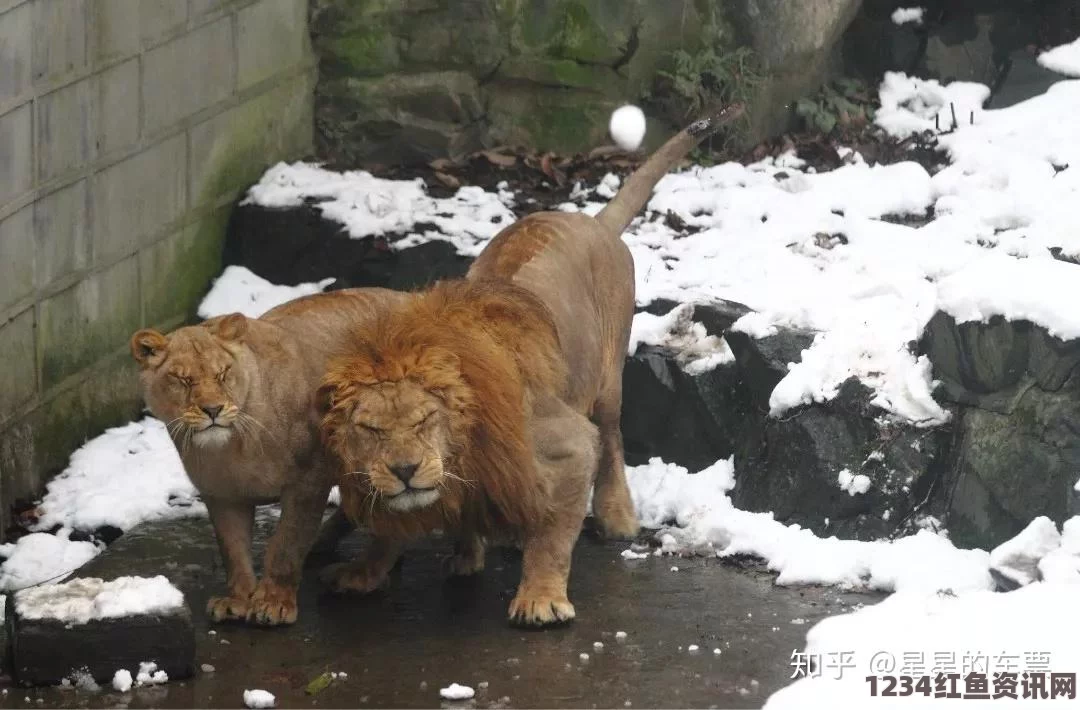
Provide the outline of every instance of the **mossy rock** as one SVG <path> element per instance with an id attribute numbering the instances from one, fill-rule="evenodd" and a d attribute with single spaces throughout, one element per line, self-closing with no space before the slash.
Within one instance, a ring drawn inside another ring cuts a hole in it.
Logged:
<path id="1" fill-rule="evenodd" d="M 556 88 L 528 87 L 512 84 L 494 83 L 489 88 L 490 99 L 488 113 L 493 141 L 504 144 L 529 146 L 542 151 L 549 150 L 565 154 L 586 151 L 610 141 L 606 136 L 608 119 L 611 113 L 621 102 L 588 91 Z"/>

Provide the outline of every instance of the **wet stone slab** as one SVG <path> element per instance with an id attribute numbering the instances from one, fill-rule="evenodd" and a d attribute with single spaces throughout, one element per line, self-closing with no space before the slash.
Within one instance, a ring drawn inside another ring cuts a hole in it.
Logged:
<path id="1" fill-rule="evenodd" d="M 220 565 L 208 521 L 193 519 L 147 524 L 126 534 L 80 572 L 81 576 L 166 575 L 185 592 L 195 617 L 197 669 L 195 679 L 138 689 L 124 696 L 109 690 L 13 689 L 0 699 L 0 707 L 242 707 L 244 689 L 261 688 L 276 694 L 278 707 L 627 707 L 759 707 L 771 693 L 789 683 L 791 651 L 802 648 L 808 627 L 820 619 L 881 598 L 817 588 L 793 589 L 774 586 L 771 575 L 711 559 L 651 558 L 627 562 L 618 555 L 627 544 L 602 542 L 586 532 L 576 547 L 570 595 L 577 608 L 578 620 L 563 628 L 530 632 L 508 626 L 504 617 L 519 576 L 520 553 L 500 548 L 489 552 L 486 572 L 473 578 L 446 581 L 441 565 L 450 548 L 437 539 L 411 550 L 395 573 L 390 590 L 363 597 L 336 597 L 323 592 L 316 578 L 317 564 L 308 568 L 301 592 L 300 620 L 292 628 L 262 629 L 233 625 L 211 626 L 202 611 L 208 597 L 222 585 Z M 474 700 L 455 703 L 440 700 L 439 689 L 454 682 L 476 688 Z M 313 695 L 304 692 L 312 680 L 327 671 L 347 673 Z M 366 544 L 362 534 L 353 534 L 341 544 L 338 556 L 346 557 Z M 265 513 L 257 524 L 262 541 L 275 520 Z"/>

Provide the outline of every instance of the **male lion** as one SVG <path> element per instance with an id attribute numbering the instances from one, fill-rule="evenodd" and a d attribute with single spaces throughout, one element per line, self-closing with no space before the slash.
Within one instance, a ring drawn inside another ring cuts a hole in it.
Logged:
<path id="1" fill-rule="evenodd" d="M 585 515 L 589 490 L 595 484 L 593 509 L 603 533 L 621 537 L 636 534 L 638 524 L 625 477 L 620 426 L 621 383 L 634 309 L 634 263 L 620 236 L 649 197 L 657 181 L 697 143 L 739 110 L 727 109 L 715 117 L 697 122 L 671 139 L 641 167 L 597 217 L 559 212 L 533 213 L 505 229 L 483 250 L 464 280 L 445 282 L 394 306 L 358 330 L 354 353 L 331 361 L 319 395 L 324 439 L 341 464 L 342 508 L 353 520 L 369 525 L 375 537 L 364 561 L 332 565 L 323 571 L 324 580 L 337 591 L 370 591 L 383 583 L 408 540 L 439 528 L 455 532 L 458 546 L 451 567 L 454 573 L 469 574 L 483 569 L 485 538 L 511 536 L 523 545 L 522 579 L 508 612 L 512 621 L 536 626 L 573 619 L 575 611 L 567 596 L 571 554 Z"/>
<path id="2" fill-rule="evenodd" d="M 228 594 L 210 599 L 207 610 L 212 620 L 238 619 L 261 625 L 291 624 L 297 619 L 296 595 L 305 556 L 312 546 L 334 477 L 319 440 L 313 400 L 329 354 L 341 346 L 348 332 L 403 296 L 399 293 L 380 289 L 352 289 L 304 297 L 274 308 L 256 320 L 238 313 L 214 318 L 164 335 L 152 329 L 139 330 L 131 339 L 131 352 L 141 368 L 140 378 L 147 407 L 165 423 L 189 476 L 206 503 L 226 568 Z M 255 506 L 281 500 L 282 516 L 265 552 L 263 578 L 257 582 L 252 563 L 251 546 Z M 332 521 L 327 528 L 341 533 L 340 521 Z"/>

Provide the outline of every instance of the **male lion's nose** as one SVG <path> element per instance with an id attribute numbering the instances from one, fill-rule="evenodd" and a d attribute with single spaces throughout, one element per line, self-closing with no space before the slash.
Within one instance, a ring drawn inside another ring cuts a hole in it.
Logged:
<path id="1" fill-rule="evenodd" d="M 389 467 L 390 470 L 398 479 L 407 484 L 418 469 L 418 464 L 397 464 Z"/>
<path id="2" fill-rule="evenodd" d="M 202 411 L 213 421 L 221 411 L 223 408 L 222 404 L 215 406 L 205 406 L 201 407 Z"/>

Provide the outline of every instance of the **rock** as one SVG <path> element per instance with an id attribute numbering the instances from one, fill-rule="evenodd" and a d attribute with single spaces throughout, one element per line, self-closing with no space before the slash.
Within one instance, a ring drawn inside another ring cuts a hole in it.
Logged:
<path id="1" fill-rule="evenodd" d="M 937 25 L 927 40 L 924 58 L 924 66 L 927 76 L 940 79 L 944 83 L 955 81 L 970 81 L 993 86 L 1001 72 L 1002 63 L 995 55 L 996 48 L 991 36 L 996 26 L 995 17 L 983 14 L 951 13 L 943 23 Z"/>
<path id="2" fill-rule="evenodd" d="M 1019 396 L 1008 414 L 972 407 L 962 407 L 955 425 L 956 437 L 950 454 L 951 464 L 939 494 L 952 536 L 957 544 L 986 547 L 997 545 L 1020 532 L 1030 520 L 1043 514 L 1058 523 L 1080 512 L 1074 489 L 1080 468 L 1080 379 L 1074 373 L 1060 390 L 1051 393 L 1033 385 Z"/>
<path id="3" fill-rule="evenodd" d="M 1066 342 L 1048 334 L 1045 328 L 1024 320 L 1008 321 L 1001 317 L 993 317 L 987 323 L 967 322 L 958 324 L 951 316 L 938 312 L 929 322 L 920 341 L 920 352 L 927 355 L 933 364 L 935 378 L 941 380 L 946 395 L 952 401 L 1006 414 L 1012 411 L 1025 391 L 1033 386 L 1052 392 L 1060 389 L 1080 363 L 1080 340 Z"/>
<path id="4" fill-rule="evenodd" d="M 862 0 L 819 0 L 815 2 L 791 2 L 787 0 L 736 0 L 731 4 L 733 21 L 761 63 L 766 76 L 752 103 L 753 135 L 762 138 L 787 130 L 792 116 L 786 108 L 797 99 L 811 93 L 829 78 L 841 36 L 858 13 Z"/>
<path id="5" fill-rule="evenodd" d="M 1023 49 L 1012 52 L 1005 64 L 1002 76 L 986 106 L 987 109 L 999 109 L 1008 107 L 1045 93 L 1052 84 L 1069 78 L 1041 66 L 1030 51 Z"/>
<path id="6" fill-rule="evenodd" d="M 484 147 L 484 108 L 476 80 L 466 72 L 438 71 L 409 74 L 391 74 L 377 78 L 345 77 L 320 81 L 317 90 L 317 123 L 320 148 L 335 155 L 336 160 L 351 165 L 364 162 L 405 163 L 425 163 L 439 157 L 459 157 Z"/>
<path id="7" fill-rule="evenodd" d="M 946 398 L 960 405 L 950 457 L 953 462 L 937 498 L 955 539 L 962 544 L 994 546 L 1019 533 L 1029 521 L 1043 514 L 1059 524 L 1080 509 L 1073 490 L 1080 468 L 1080 384 L 1076 366 L 1080 363 L 1080 340 L 1064 341 L 1047 333 L 1046 329 L 1027 321 L 1008 321 L 998 316 L 986 322 L 957 323 L 949 315 L 938 313 L 930 321 L 920 341 L 920 351 L 929 356 Z"/>
<path id="8" fill-rule="evenodd" d="M 287 209 L 275 209 L 249 204 L 237 206 L 233 211 L 225 246 L 224 265 L 242 265 L 275 284 L 291 285 L 329 277 L 337 279 L 330 289 L 366 286 L 377 286 L 402 290 L 409 290 L 424 286 L 438 279 L 462 276 L 472 261 L 459 255 L 448 242 L 432 241 L 415 248 L 394 252 L 382 238 L 352 239 L 334 222 L 323 218 L 316 207 L 308 205 Z"/>
<path id="9" fill-rule="evenodd" d="M 15 594 L 7 597 L 6 623 L 9 646 L 8 663 L 17 683 L 24 686 L 54 686 L 80 669 L 97 683 L 109 683 L 118 668 L 138 670 L 141 663 L 152 658 L 171 680 L 181 680 L 193 676 L 195 666 L 195 642 L 191 611 L 186 607 L 176 613 L 132 616 L 112 619 L 96 619 L 77 626 L 51 619 L 25 619 L 16 613 Z"/>
<path id="10" fill-rule="evenodd" d="M 737 483 L 732 495 L 737 506 L 756 511 L 772 511 L 780 521 L 803 524 L 820 534 L 835 534 L 845 537 L 872 538 L 887 535 L 910 523 L 916 504 L 922 501 L 938 473 L 937 462 L 945 437 L 942 432 L 886 423 L 870 405 L 871 392 L 853 380 L 845 384 L 834 401 L 806 407 L 781 419 L 770 418 L 768 401 L 774 387 L 787 372 L 787 363 L 798 360 L 814 334 L 782 328 L 776 335 L 756 340 L 738 332 L 725 335 L 737 361 L 693 377 L 680 369 L 671 353 L 644 347 L 628 360 L 624 378 L 623 434 L 629 464 L 642 464 L 655 455 L 695 471 L 734 454 Z M 697 305 L 693 317 L 713 334 L 722 334 L 745 310 L 740 304 Z M 840 487 L 839 477 L 842 471 L 869 476 L 872 485 L 866 493 L 852 495 Z"/>

